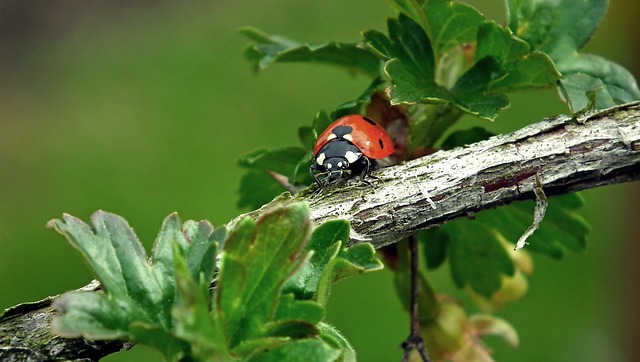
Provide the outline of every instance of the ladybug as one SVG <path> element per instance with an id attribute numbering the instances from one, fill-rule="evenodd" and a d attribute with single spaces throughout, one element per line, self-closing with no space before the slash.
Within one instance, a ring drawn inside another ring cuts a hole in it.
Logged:
<path id="1" fill-rule="evenodd" d="M 368 117 L 356 114 L 352 114 L 340 118 L 334 122 L 322 132 L 315 143 L 313 163 L 309 170 L 313 179 L 321 188 L 338 181 L 359 175 L 362 181 L 366 175 L 370 175 L 370 171 L 377 165 L 375 160 L 389 156 L 395 152 L 395 147 L 390 137 L 382 127 Z M 322 182 L 318 175 L 324 176 Z"/>

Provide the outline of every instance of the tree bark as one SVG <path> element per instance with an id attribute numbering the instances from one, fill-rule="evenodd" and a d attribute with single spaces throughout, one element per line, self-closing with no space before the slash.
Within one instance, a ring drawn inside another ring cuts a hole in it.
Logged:
<path id="1" fill-rule="evenodd" d="M 373 186 L 352 179 L 344 185 L 326 188 L 319 194 L 308 188 L 295 196 L 283 194 L 260 209 L 238 217 L 229 223 L 229 228 L 243 216 L 258 217 L 264 210 L 276 205 L 300 201 L 309 202 L 311 217 L 316 225 L 337 218 L 349 220 L 352 228 L 350 244 L 370 242 L 377 248 L 397 241 L 418 231 L 442 224 L 460 217 L 471 216 L 480 211 L 520 200 L 534 198 L 535 177 L 539 178 L 547 197 L 600 186 L 636 180 L 640 178 L 640 102 L 619 106 L 582 118 L 574 118 L 563 116 L 547 119 L 509 134 L 497 136 L 465 147 L 440 152 L 396 166 L 385 168 L 373 174 L 378 179 Z M 37 302 L 23 304 L 6 310 L 0 318 L 0 361 L 86 360 L 93 361 L 126 347 L 124 342 L 95 342 L 82 339 L 66 339 L 51 335 L 50 326 L 54 313 L 50 306 L 53 296 Z M 98 291 L 97 282 L 81 289 Z"/>
<path id="2" fill-rule="evenodd" d="M 536 175 L 548 197 L 600 186 L 637 180 L 640 176 L 640 101 L 612 108 L 581 118 L 562 116 L 547 119 L 509 134 L 495 136 L 487 140 L 467 146 L 439 152 L 396 166 L 385 168 L 373 174 L 378 180 L 373 187 L 354 179 L 340 187 L 330 187 L 315 195 L 308 189 L 295 196 L 283 195 L 260 209 L 247 214 L 256 218 L 265 208 L 284 202 L 307 201 L 311 209 L 311 217 L 317 226 L 328 220 L 341 218 L 349 221 L 352 229 L 350 244 L 369 242 L 379 248 L 422 230 L 430 228 L 464 216 L 472 216 L 477 212 L 524 199 L 533 199 Z M 243 214 L 228 224 L 233 225 Z"/>

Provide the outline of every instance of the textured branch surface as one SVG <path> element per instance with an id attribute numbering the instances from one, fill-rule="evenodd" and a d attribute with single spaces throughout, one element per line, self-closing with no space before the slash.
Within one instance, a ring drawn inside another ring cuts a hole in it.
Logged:
<path id="1" fill-rule="evenodd" d="M 564 116 L 548 119 L 510 134 L 502 135 L 462 148 L 439 152 L 401 165 L 387 168 L 374 173 L 379 180 L 374 187 L 354 181 L 340 187 L 330 188 L 315 196 L 308 190 L 295 196 L 283 195 L 262 208 L 248 214 L 256 218 L 265 209 L 278 204 L 306 200 L 311 208 L 311 216 L 316 225 L 335 218 L 347 219 L 352 225 L 352 243 L 370 241 L 377 247 L 392 243 L 410 234 L 486 209 L 523 199 L 533 199 L 536 174 L 548 196 L 605 185 L 640 179 L 640 102 L 613 108 L 582 119 L 574 119 Z M 50 324 L 54 313 L 50 307 L 51 297 L 38 302 L 25 304 L 11 308 L 0 317 L 0 361 L 94 360 L 125 347 L 122 342 L 93 342 L 81 339 L 64 339 L 50 335 Z M 91 284 L 84 288 L 95 291 L 97 286 Z M 233 225 L 240 217 L 228 224 Z"/>
<path id="2" fill-rule="evenodd" d="M 565 116 L 547 119 L 510 134 L 496 136 L 485 141 L 447 151 L 441 151 L 396 167 L 386 168 L 375 174 L 381 181 L 373 191 L 367 185 L 347 190 L 338 190 L 310 200 L 312 218 L 318 224 L 330 219 L 344 218 L 350 221 L 353 233 L 351 243 L 370 241 L 377 248 L 394 242 L 408 235 L 455 219 L 517 200 L 534 198 L 535 176 L 537 174 L 547 196 L 551 196 L 604 185 L 631 181 L 640 178 L 640 102 L 610 109 L 578 120 Z"/>
<path id="3" fill-rule="evenodd" d="M 128 344 L 118 341 L 92 341 L 81 339 L 70 339 L 51 335 L 51 323 L 54 316 L 54 312 L 50 305 L 55 296 L 32 303 L 21 304 L 8 309 L 0 316 L 0 361 L 7 362 L 66 361 L 96 361 L 105 356 L 128 347 Z M 77 290 L 96 292 L 99 288 L 99 284 L 96 280 L 86 286 Z"/>
<path id="4" fill-rule="evenodd" d="M 509 134 L 499 135 L 463 148 L 442 151 L 397 166 L 385 168 L 373 174 L 379 179 L 374 188 L 355 179 L 346 185 L 325 190 L 319 195 L 303 192 L 296 196 L 282 196 L 249 215 L 255 217 L 274 204 L 304 200 L 310 203 L 312 218 L 317 225 L 329 220 L 339 218 L 349 220 L 352 228 L 350 244 L 369 241 L 377 248 L 394 242 L 418 231 L 438 225 L 463 216 L 471 216 L 476 212 L 519 200 L 535 198 L 533 191 L 537 174 L 547 197 L 605 185 L 637 180 L 640 176 L 640 102 L 612 108 L 583 118 L 576 119 L 564 116 L 547 119 Z"/>

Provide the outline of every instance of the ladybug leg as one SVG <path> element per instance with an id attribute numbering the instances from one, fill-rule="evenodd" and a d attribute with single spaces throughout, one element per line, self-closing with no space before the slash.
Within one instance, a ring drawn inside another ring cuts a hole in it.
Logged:
<path id="1" fill-rule="evenodd" d="M 366 179 L 365 177 L 368 176 L 374 178 L 376 178 L 371 175 L 371 164 L 370 160 L 366 157 L 362 157 L 360 162 L 362 163 L 362 170 L 359 175 L 359 177 L 360 181 L 365 183 L 372 187 L 373 188 L 374 187 L 373 183 Z"/>
<path id="2" fill-rule="evenodd" d="M 320 191 L 324 186 L 320 180 L 316 175 L 314 172 L 314 171 L 318 169 L 316 164 L 315 163 L 310 167 L 309 171 L 311 176 L 314 181 L 319 187 Z"/>
<path id="3" fill-rule="evenodd" d="M 365 175 L 377 181 L 381 180 L 380 179 L 372 175 L 371 172 L 375 165 L 373 162 L 366 157 L 362 158 L 364 165 L 363 169 L 360 175 L 360 180 L 368 184 L 373 187 L 374 187 L 373 183 L 365 179 Z"/>

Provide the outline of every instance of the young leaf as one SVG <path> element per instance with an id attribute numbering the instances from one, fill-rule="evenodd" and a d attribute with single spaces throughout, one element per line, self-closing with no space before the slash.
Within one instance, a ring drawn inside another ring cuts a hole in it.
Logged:
<path id="1" fill-rule="evenodd" d="M 256 44 L 248 47 L 245 54 L 252 63 L 256 71 L 265 69 L 273 63 L 278 62 L 307 62 L 322 63 L 344 67 L 351 71 L 358 71 L 373 77 L 379 76 L 381 63 L 379 59 L 366 49 L 356 44 L 334 42 L 318 45 L 302 44 L 280 36 L 268 35 L 255 28 L 247 27 L 240 30 L 242 34 L 253 40 Z"/>
<path id="2" fill-rule="evenodd" d="M 309 212 L 307 205 L 300 203 L 270 210 L 256 222 L 248 218 L 241 220 L 231 232 L 220 261 L 221 267 L 213 300 L 213 311 L 209 313 L 210 298 L 209 283 L 201 276 L 198 283 L 191 273 L 187 263 L 179 248 L 174 247 L 176 272 L 180 303 L 174 309 L 176 324 L 176 336 L 188 342 L 191 347 L 191 356 L 185 356 L 197 360 L 225 361 L 229 360 L 260 361 L 275 358 L 294 361 L 300 354 L 315 355 L 335 361 L 341 353 L 340 345 L 319 337 L 319 323 L 324 317 L 324 309 L 319 304 L 309 300 L 299 300 L 289 293 L 282 293 L 282 285 L 292 272 L 308 260 L 308 253 L 302 250 L 307 241 L 310 229 Z"/>
<path id="3" fill-rule="evenodd" d="M 54 318 L 53 327 L 55 332 L 70 337 L 82 336 L 92 339 L 114 339 L 119 338 L 147 344 L 159 349 L 170 358 L 184 355 L 189 348 L 180 337 L 173 334 L 173 317 L 171 311 L 176 299 L 176 283 L 174 275 L 174 248 L 185 254 L 184 268 L 191 278 L 196 277 L 200 278 L 207 294 L 215 266 L 215 242 L 224 237 L 224 231 L 215 232 L 207 221 L 196 222 L 187 221 L 182 228 L 176 213 L 167 217 L 155 242 L 151 258 L 147 260 L 143 247 L 125 220 L 116 215 L 100 211 L 91 216 L 93 228 L 79 220 L 64 214 L 64 220 L 51 220 L 48 225 L 68 238 L 71 244 L 79 250 L 101 283 L 104 294 L 85 292 L 66 293 L 54 301 L 54 307 L 63 314 Z"/>
<path id="4" fill-rule="evenodd" d="M 309 252 L 313 252 L 309 261 L 292 276 L 286 283 L 283 291 L 293 293 L 299 299 L 304 299 L 311 300 L 315 299 L 318 288 L 319 281 L 324 270 L 328 267 L 330 262 L 336 257 L 341 247 L 342 243 L 348 240 L 350 227 L 348 222 L 344 220 L 335 220 L 324 223 L 315 229 L 305 250 Z"/>
<path id="5" fill-rule="evenodd" d="M 232 349 L 245 340 L 264 336 L 266 332 L 264 325 L 271 320 L 279 299 L 281 285 L 305 260 L 305 254 L 301 254 L 310 232 L 309 212 L 308 207 L 303 204 L 296 204 L 286 208 L 276 208 L 264 216 L 256 223 L 247 217 L 239 222 L 226 241 L 219 276 L 219 281 L 216 292 L 215 313 L 223 324 L 229 345 Z"/>
<path id="6" fill-rule="evenodd" d="M 332 284 L 341 279 L 351 275 L 382 269 L 382 264 L 375 256 L 375 252 L 371 244 L 359 244 L 349 248 L 342 247 L 349 239 L 350 226 L 345 220 L 336 220 L 326 222 L 315 229 L 305 250 L 313 253 L 309 261 L 292 276 L 285 285 L 284 290 L 294 294 L 300 299 L 316 300 L 320 305 L 325 305 Z"/>
<path id="7" fill-rule="evenodd" d="M 532 52 L 528 43 L 514 36 L 510 29 L 502 27 L 492 21 L 484 23 L 478 30 L 477 48 L 475 54 L 475 59 L 480 60 L 488 56 L 494 57 L 500 64 L 506 73 L 505 77 L 495 80 L 491 85 L 491 89 L 495 91 L 500 90 L 504 91 L 551 86 L 555 85 L 560 75 L 553 62 L 547 54 L 539 51 Z"/>
<path id="8" fill-rule="evenodd" d="M 116 215 L 101 211 L 97 211 L 91 218 L 94 229 L 80 220 L 68 215 L 63 216 L 64 221 L 58 220 L 53 220 L 48 224 L 65 237 L 83 256 L 108 294 L 110 300 L 106 303 L 115 303 L 114 308 L 123 308 L 128 312 L 129 322 L 136 320 L 152 322 L 167 326 L 171 324 L 171 317 L 163 306 L 164 297 L 171 294 L 173 290 L 163 290 L 163 287 L 171 289 L 173 284 L 166 280 L 166 271 L 162 266 L 155 272 L 148 263 L 145 251 L 132 230 L 124 219 Z M 58 306 L 64 310 L 68 310 L 65 303 L 70 303 L 71 296 L 60 300 Z M 117 326 L 123 330 L 128 330 L 128 324 Z M 169 217 L 164 224 L 172 223 Z M 160 284 L 158 280 L 163 280 L 167 283 Z"/>

